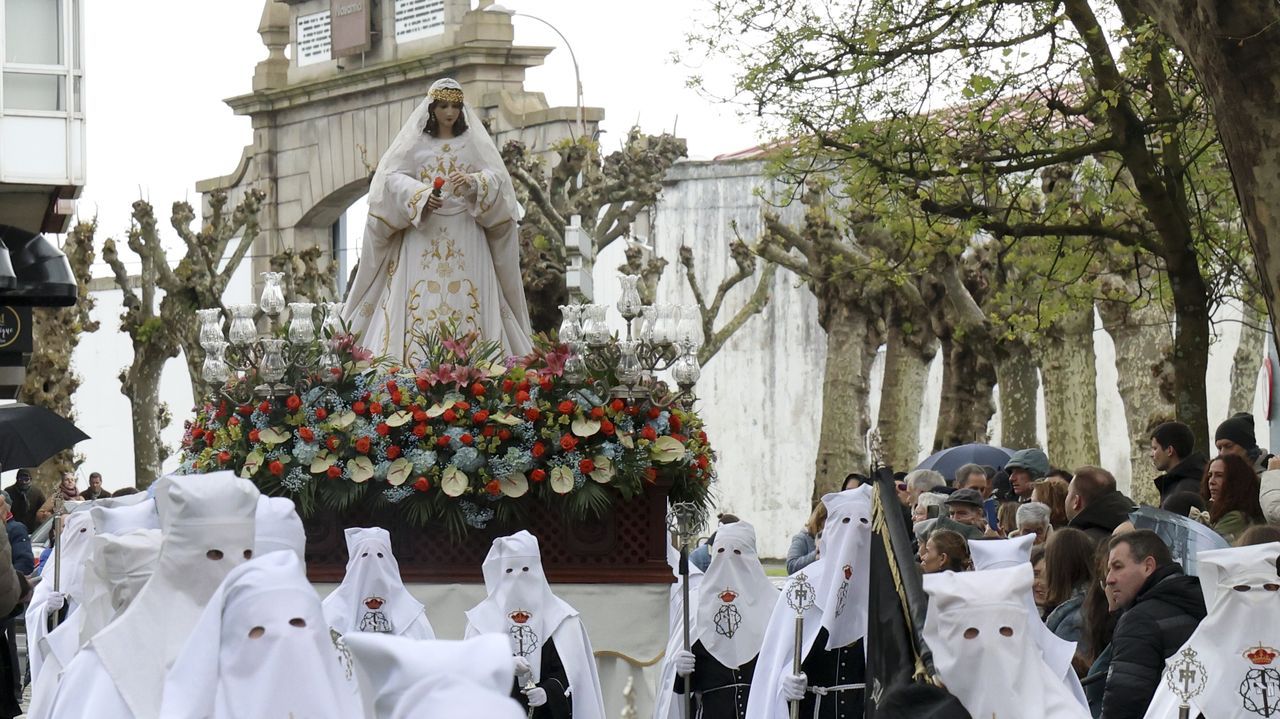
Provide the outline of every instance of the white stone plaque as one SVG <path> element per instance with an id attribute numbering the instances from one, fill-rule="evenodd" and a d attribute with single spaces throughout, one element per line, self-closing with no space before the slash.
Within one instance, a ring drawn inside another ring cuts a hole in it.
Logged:
<path id="1" fill-rule="evenodd" d="M 442 34 L 444 29 L 444 21 L 445 17 L 444 0 L 395 0 L 395 37 L 397 42 L 402 42 Z"/>
<path id="2" fill-rule="evenodd" d="M 298 67 L 325 62 L 331 59 L 331 19 L 329 10 L 297 17 L 296 38 L 295 48 Z"/>

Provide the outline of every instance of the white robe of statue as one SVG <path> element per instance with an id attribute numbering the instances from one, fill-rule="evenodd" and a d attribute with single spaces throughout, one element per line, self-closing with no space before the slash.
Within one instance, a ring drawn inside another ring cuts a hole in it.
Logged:
<path id="1" fill-rule="evenodd" d="M 523 355 L 531 352 L 530 327 L 520 270 L 518 224 L 521 213 L 508 172 L 476 114 L 464 103 L 465 132 L 453 138 L 437 138 L 423 131 L 432 97 L 430 93 L 409 119 L 380 162 L 369 193 L 369 207 L 359 267 L 347 295 L 342 316 L 363 347 L 414 367 L 423 357 L 418 346 L 425 337 L 446 322 L 456 322 L 458 335 L 476 331 L 486 340 L 500 342 L 506 355 Z M 448 179 L 455 172 L 469 176 L 472 192 L 459 195 L 448 181 L 440 189 L 442 206 L 424 217 L 423 210 L 436 178 Z M 445 79 L 432 86 L 433 95 L 440 87 L 461 92 L 456 82 Z"/>

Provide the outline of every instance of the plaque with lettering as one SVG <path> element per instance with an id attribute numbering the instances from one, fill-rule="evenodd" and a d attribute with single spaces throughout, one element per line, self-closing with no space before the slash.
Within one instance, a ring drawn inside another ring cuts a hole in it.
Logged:
<path id="1" fill-rule="evenodd" d="M 327 11 L 305 15 L 298 15 L 296 23 L 296 40 L 295 44 L 296 62 L 299 67 L 325 62 L 331 59 L 331 13 Z"/>
<path id="2" fill-rule="evenodd" d="M 442 34 L 444 30 L 445 11 L 444 0 L 395 0 L 395 36 L 397 43 Z"/>

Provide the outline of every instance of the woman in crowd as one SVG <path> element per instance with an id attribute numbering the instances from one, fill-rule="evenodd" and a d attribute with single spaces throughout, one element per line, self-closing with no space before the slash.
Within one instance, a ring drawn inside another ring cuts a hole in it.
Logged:
<path id="1" fill-rule="evenodd" d="M 791 541 L 786 560 L 786 567 L 788 574 L 793 574 L 817 560 L 818 554 L 816 541 L 824 525 L 827 514 L 825 504 L 818 502 L 805 525 L 804 529 L 794 535 Z"/>
<path id="2" fill-rule="evenodd" d="M 1239 547 L 1265 544 L 1273 542 L 1280 542 L 1280 526 L 1273 524 L 1253 525 L 1240 535 L 1236 541 L 1235 546 Z"/>
<path id="3" fill-rule="evenodd" d="M 1066 527 L 1054 532 L 1046 543 L 1044 580 L 1045 590 L 1046 625 L 1057 636 L 1068 641 L 1080 642 L 1083 634 L 1083 616 L 1082 611 L 1085 595 L 1093 579 L 1093 554 L 1096 546 L 1087 534 L 1077 529 Z"/>
<path id="4" fill-rule="evenodd" d="M 947 571 L 968 571 L 971 567 L 971 563 L 967 540 L 959 533 L 949 530 L 939 530 L 932 533 L 926 542 L 921 545 L 919 556 L 922 572 L 926 574 Z"/>
<path id="5" fill-rule="evenodd" d="M 1068 521 L 1066 514 L 1066 500 L 1068 489 L 1068 482 L 1057 476 L 1051 476 L 1034 483 L 1031 497 L 1032 501 L 1044 503 L 1051 509 L 1050 523 L 1054 529 L 1065 527 Z"/>
<path id="6" fill-rule="evenodd" d="M 1229 542 L 1234 542 L 1250 525 L 1266 523 L 1259 500 L 1260 488 L 1259 477 L 1247 461 L 1235 455 L 1220 455 L 1210 462 L 1201 483 L 1201 496 L 1208 502 L 1210 526 Z"/>
<path id="7" fill-rule="evenodd" d="M 1017 530 L 1017 512 L 1019 504 L 1014 501 L 1006 501 L 1000 503 L 997 509 L 997 515 L 999 522 L 998 530 L 1001 536 L 1014 536 Z"/>
<path id="8" fill-rule="evenodd" d="M 1032 584 L 1034 602 L 1041 619 L 1045 617 L 1047 596 L 1046 590 L 1045 549 L 1043 545 L 1037 545 L 1032 548 L 1030 559 L 1033 569 L 1033 586 Z"/>
<path id="9" fill-rule="evenodd" d="M 1088 700 L 1091 713 L 1095 719 L 1101 715 L 1102 700 L 1112 655 L 1110 644 L 1119 616 L 1118 608 L 1114 605 L 1112 595 L 1106 591 L 1105 581 L 1109 556 L 1109 542 L 1103 542 L 1097 549 L 1092 563 L 1096 580 L 1089 583 L 1082 606 L 1083 632 L 1073 664 L 1082 676 L 1081 682 Z"/>

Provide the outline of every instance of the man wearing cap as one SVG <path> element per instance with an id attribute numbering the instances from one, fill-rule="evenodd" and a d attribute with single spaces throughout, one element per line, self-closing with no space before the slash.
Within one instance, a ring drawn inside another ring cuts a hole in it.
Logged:
<path id="1" fill-rule="evenodd" d="M 1220 424 L 1215 433 L 1215 446 L 1220 454 L 1234 454 L 1247 460 L 1254 468 L 1259 475 L 1268 468 L 1268 460 L 1273 456 L 1257 445 L 1254 428 L 1254 419 L 1251 414 L 1242 412 L 1234 415 Z"/>
<path id="2" fill-rule="evenodd" d="M 1005 466 L 1016 500 L 1020 503 L 1031 501 L 1034 482 L 1046 476 L 1050 470 L 1050 463 L 1046 454 L 1038 448 L 1028 448 L 1016 451 Z"/>
<path id="3" fill-rule="evenodd" d="M 952 493 L 943 503 L 947 508 L 950 519 L 959 523 L 977 528 L 983 531 L 987 529 L 982 495 L 975 489 L 961 489 Z"/>

